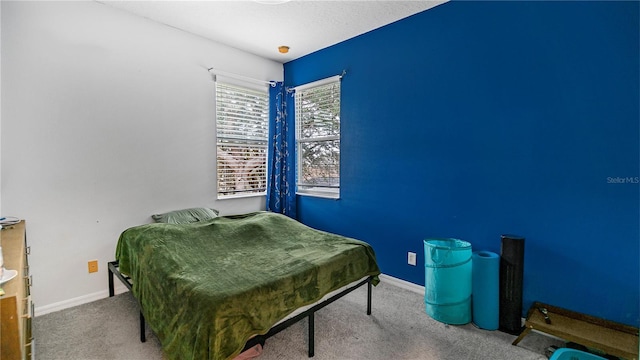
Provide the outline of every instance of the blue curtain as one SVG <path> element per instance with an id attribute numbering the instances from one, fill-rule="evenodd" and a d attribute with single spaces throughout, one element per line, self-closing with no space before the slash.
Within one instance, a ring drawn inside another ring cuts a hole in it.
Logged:
<path id="1" fill-rule="evenodd" d="M 287 113 L 287 104 L 292 105 L 283 82 L 277 82 L 269 89 L 270 110 L 269 117 L 269 135 L 268 172 L 267 195 L 266 199 L 267 205 L 267 210 L 284 214 L 292 218 L 296 219 L 295 174 L 294 151 L 295 141 L 294 133 L 290 129 Z"/>

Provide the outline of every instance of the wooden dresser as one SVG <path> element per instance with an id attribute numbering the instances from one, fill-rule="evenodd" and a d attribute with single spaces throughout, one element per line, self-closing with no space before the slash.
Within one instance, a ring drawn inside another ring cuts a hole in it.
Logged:
<path id="1" fill-rule="evenodd" d="M 20 360 L 33 358 L 32 318 L 33 314 L 33 306 L 30 295 L 31 278 L 29 274 L 28 257 L 29 249 L 26 244 L 25 221 L 21 221 L 20 223 L 3 228 L 0 232 L 0 236 L 5 268 L 18 271 L 16 277 L 1 285 L 5 292 L 0 298 L 0 360 Z"/>

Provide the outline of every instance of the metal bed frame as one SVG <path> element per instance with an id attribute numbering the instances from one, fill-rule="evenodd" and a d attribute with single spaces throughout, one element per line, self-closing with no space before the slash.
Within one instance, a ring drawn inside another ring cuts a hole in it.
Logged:
<path id="1" fill-rule="evenodd" d="M 258 335 L 248 340 L 242 352 L 258 344 L 264 344 L 267 339 L 296 323 L 304 318 L 308 318 L 308 356 L 313 358 L 315 345 L 314 330 L 314 318 L 315 312 L 319 310 L 366 284 L 367 284 L 367 315 L 371 315 L 372 291 L 372 284 L 373 276 L 369 276 L 362 280 L 355 285 L 344 290 L 316 304 L 299 314 L 273 326 L 265 335 Z M 131 292 L 133 283 L 130 277 L 120 273 L 118 261 L 108 262 L 109 297 L 115 296 L 114 281 L 114 274 Z M 145 320 L 141 309 L 140 312 L 140 342 L 146 342 L 145 327 Z"/>

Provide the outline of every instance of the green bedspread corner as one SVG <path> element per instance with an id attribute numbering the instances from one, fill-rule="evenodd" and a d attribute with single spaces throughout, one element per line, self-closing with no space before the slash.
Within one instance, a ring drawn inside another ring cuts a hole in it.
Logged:
<path id="1" fill-rule="evenodd" d="M 140 303 L 145 318 L 160 340 L 166 356 L 171 359 L 228 359 L 237 355 L 251 336 L 266 333 L 276 322 L 298 308 L 315 302 L 330 292 L 367 276 L 374 276 L 374 285 L 379 282 L 377 277 L 380 273 L 373 248 L 365 242 L 313 229 L 283 215 L 267 212 L 258 212 L 240 216 L 220 217 L 204 222 L 189 224 L 147 224 L 128 229 L 121 234 L 115 251 L 121 272 L 128 274 L 133 280 L 133 293 Z"/>

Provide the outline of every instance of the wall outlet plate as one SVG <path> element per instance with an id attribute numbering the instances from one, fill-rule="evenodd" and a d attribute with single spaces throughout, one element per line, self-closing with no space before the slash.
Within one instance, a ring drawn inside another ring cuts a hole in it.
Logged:
<path id="1" fill-rule="evenodd" d="M 98 262 L 97 260 L 93 260 L 88 262 L 88 271 L 89 273 L 93 273 L 98 271 Z"/>
<path id="2" fill-rule="evenodd" d="M 416 266 L 416 253 L 412 252 L 408 252 L 407 261 L 409 265 Z"/>

